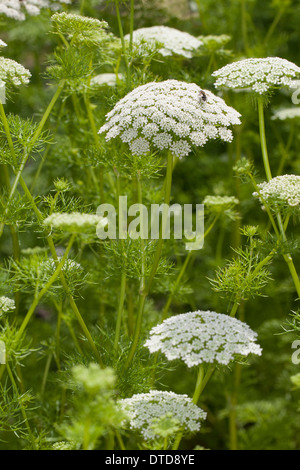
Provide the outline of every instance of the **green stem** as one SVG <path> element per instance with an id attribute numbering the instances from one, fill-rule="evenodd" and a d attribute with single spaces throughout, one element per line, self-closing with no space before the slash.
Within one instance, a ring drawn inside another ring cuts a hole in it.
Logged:
<path id="1" fill-rule="evenodd" d="M 145 258 L 144 241 L 143 237 L 144 233 L 144 228 L 143 219 L 141 213 L 141 220 L 140 229 L 141 239 L 140 237 L 141 245 L 141 262 L 142 266 L 141 273 L 140 285 L 139 294 L 139 303 L 134 335 L 130 351 L 127 360 L 125 364 L 125 370 L 128 369 L 134 356 L 139 342 L 142 324 L 142 321 L 145 303 L 147 297 L 147 293 L 145 289 Z M 137 184 L 138 200 L 139 204 L 142 204 L 142 194 L 141 179 L 139 173 L 137 176 Z"/>
<path id="2" fill-rule="evenodd" d="M 121 326 L 123 314 L 125 297 L 126 293 L 126 272 L 125 269 L 122 273 L 121 282 L 120 296 L 119 303 L 117 319 L 115 336 L 114 345 L 114 349 L 117 350 L 119 342 L 120 336 Z"/>
<path id="3" fill-rule="evenodd" d="M 241 0 L 241 8 L 242 28 L 242 35 L 243 39 L 244 47 L 245 52 L 248 53 L 249 48 L 248 39 L 247 17 L 246 4 L 246 0 Z"/>
<path id="4" fill-rule="evenodd" d="M 230 315 L 231 317 L 235 317 L 235 316 L 240 304 L 237 302 L 235 302 L 231 310 Z"/>
<path id="5" fill-rule="evenodd" d="M 68 255 L 72 247 L 76 235 L 74 233 L 70 240 L 66 250 L 54 273 L 43 289 L 40 292 L 33 302 L 26 315 L 18 332 L 16 336 L 16 341 L 20 340 L 20 339 L 24 332 L 37 306 L 43 297 L 49 290 L 53 284 L 57 279 L 64 265 Z"/>
<path id="6" fill-rule="evenodd" d="M 174 296 L 177 291 L 183 276 L 185 273 L 192 257 L 193 255 L 193 251 L 190 251 L 185 260 L 185 261 L 182 266 L 171 293 L 170 292 L 169 296 L 162 313 L 162 319 L 163 321 L 166 317 L 173 300 Z M 217 215 L 209 227 L 203 235 L 200 240 L 200 243 L 204 237 L 204 240 L 210 232 L 212 230 L 216 223 L 219 218 L 219 215 Z"/>
<path id="7" fill-rule="evenodd" d="M 98 149 L 100 145 L 98 132 L 93 113 L 90 100 L 88 95 L 86 94 L 85 93 L 84 98 L 85 105 L 87 112 L 89 121 L 91 126 L 95 144 Z M 96 182 L 96 188 L 99 192 L 101 197 L 101 200 L 104 201 L 104 191 L 103 174 L 103 170 L 104 169 L 100 168 L 100 187 L 97 183 L 97 179 Z M 92 168 L 91 167 L 92 175 L 92 176 L 95 182 L 95 178 L 93 174 Z"/>
<path id="8" fill-rule="evenodd" d="M 38 139 L 43 130 L 45 124 L 48 119 L 51 112 L 65 85 L 65 80 L 61 82 L 47 108 L 30 142 L 30 146 L 32 147 Z M 7 203 L 7 207 L 8 207 L 12 199 L 17 188 L 18 184 L 21 179 L 22 172 L 24 169 L 27 161 L 29 157 L 28 151 L 26 150 L 22 159 L 19 169 L 16 173 L 15 180 L 10 192 L 10 194 Z M 5 130 L 9 147 L 14 161 L 15 166 L 17 167 L 17 160 L 6 116 L 4 110 L 3 106 L 0 102 L 0 112 L 2 120 Z M 0 237 L 3 232 L 3 224 L 0 224 Z"/>
<path id="9" fill-rule="evenodd" d="M 168 209 L 163 211 L 162 218 L 162 227 L 160 233 L 160 237 L 158 241 L 155 256 L 153 263 L 152 269 L 147 283 L 146 290 L 148 294 L 151 289 L 159 264 L 161 256 L 163 245 L 163 241 L 166 228 L 168 220 Z M 164 201 L 165 207 L 169 205 L 171 197 L 172 176 L 173 170 L 173 157 L 170 151 L 169 153 L 168 151 L 167 170 L 165 184 L 165 192 Z"/>
<path id="10" fill-rule="evenodd" d="M 284 13 L 286 9 L 286 8 L 285 4 L 278 12 L 271 25 L 264 40 L 264 44 L 267 44 L 269 40 L 274 33 L 274 32 Z"/>
<path id="11" fill-rule="evenodd" d="M 79 324 L 81 327 L 86 337 L 98 360 L 99 364 L 103 367 L 103 363 L 98 350 L 84 321 L 80 313 L 66 282 L 63 272 L 61 270 L 60 274 L 60 279 L 69 299 L 70 304 Z M 34 199 L 21 175 L 20 179 L 20 183 L 24 192 L 32 207 L 37 217 L 38 221 L 42 224 L 43 220 L 43 216 L 36 205 Z M 58 259 L 53 240 L 51 236 L 47 236 L 47 240 L 52 256 L 58 266 Z"/>
<path id="12" fill-rule="evenodd" d="M 22 400 L 20 400 L 20 405 L 21 413 L 29 435 L 34 451 L 36 449 L 35 440 L 35 439 L 30 427 L 26 411 L 22 403 Z M 18 388 L 9 364 L 7 362 L 6 366 L 8 374 L 14 389 L 15 389 L 16 393 L 19 394 Z"/>
<path id="13" fill-rule="evenodd" d="M 129 49 L 130 53 L 132 53 L 133 43 L 133 39 L 134 21 L 134 0 L 131 0 L 130 7 L 130 36 Z"/>
<path id="14" fill-rule="evenodd" d="M 124 38 L 124 34 L 121 17 L 119 5 L 119 0 L 115 0 L 116 12 L 117 19 L 119 31 L 121 42 L 122 47 L 122 51 L 126 67 L 127 73 L 127 85 L 129 88 L 130 84 L 130 69 L 127 55 L 126 46 Z"/>
<path id="15" fill-rule="evenodd" d="M 208 367 L 208 368 L 205 374 L 204 367 L 202 364 L 199 367 L 195 388 L 193 396 L 193 403 L 197 405 L 198 402 L 201 395 L 201 394 L 212 376 L 215 370 L 215 366 L 212 365 Z M 172 450 L 178 450 L 181 440 L 183 436 L 183 431 L 180 431 L 175 441 Z"/>
<path id="16" fill-rule="evenodd" d="M 262 154 L 267 180 L 269 181 L 272 179 L 272 175 L 270 167 L 268 153 L 267 146 L 265 129 L 264 112 L 264 106 L 262 97 L 258 97 L 258 103 L 259 123 L 260 135 Z"/>
<path id="17" fill-rule="evenodd" d="M 44 394 L 44 393 L 46 385 L 52 359 L 52 353 L 50 353 L 47 359 L 43 376 L 41 388 L 40 395 L 41 393 L 41 398 Z"/>

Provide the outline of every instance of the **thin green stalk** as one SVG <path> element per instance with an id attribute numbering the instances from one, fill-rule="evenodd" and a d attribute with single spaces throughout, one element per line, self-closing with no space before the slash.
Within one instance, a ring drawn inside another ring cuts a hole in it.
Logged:
<path id="1" fill-rule="evenodd" d="M 259 123 L 260 135 L 261 143 L 262 155 L 267 179 L 269 182 L 272 178 L 272 175 L 270 167 L 268 153 L 267 146 L 265 129 L 264 110 L 264 106 L 262 97 L 258 97 L 258 105 Z"/>
<path id="2" fill-rule="evenodd" d="M 194 252 L 190 251 L 185 260 L 185 261 L 182 266 L 178 276 L 174 285 L 173 291 L 169 294 L 169 296 L 162 313 L 162 320 L 164 320 L 165 319 L 173 300 L 174 296 L 177 291 L 183 276 L 186 271 Z M 217 215 L 212 222 L 201 238 L 200 241 L 204 240 L 213 228 L 219 218 L 219 215 Z"/>
<path id="3" fill-rule="evenodd" d="M 237 414 L 236 409 L 238 401 L 238 392 L 240 384 L 242 368 L 241 364 L 236 364 L 235 369 L 235 373 L 234 392 L 231 396 L 230 399 L 229 422 L 229 440 L 230 444 L 229 446 L 230 450 L 238 450 L 238 446 L 237 423 Z"/>
<path id="4" fill-rule="evenodd" d="M 128 358 L 125 364 L 125 370 L 128 369 L 135 354 L 139 341 L 140 334 L 145 303 L 147 297 L 150 292 L 151 287 L 156 274 L 162 252 L 163 242 L 163 238 L 166 229 L 168 218 L 168 210 L 164 210 L 162 216 L 162 225 L 154 259 L 151 272 L 148 281 L 146 283 L 144 268 L 144 257 L 143 240 L 141 237 L 142 249 L 142 274 L 140 284 L 139 303 L 134 336 Z M 170 151 L 168 155 L 166 179 L 165 180 L 165 190 L 164 203 L 169 206 L 171 195 L 173 164 L 173 156 Z M 141 192 L 140 179 L 137 177 L 138 189 L 138 199 L 141 200 Z M 143 234 L 143 230 L 141 226 L 141 231 Z"/>
<path id="5" fill-rule="evenodd" d="M 134 0 L 131 0 L 130 3 L 130 35 L 129 48 L 130 54 L 132 53 L 133 43 L 133 39 L 134 21 Z"/>
<path id="6" fill-rule="evenodd" d="M 264 44 L 267 44 L 271 37 L 274 33 L 276 29 L 276 28 L 280 21 L 286 9 L 286 5 L 283 4 L 283 5 L 278 12 L 271 25 L 264 40 Z"/>
<path id="7" fill-rule="evenodd" d="M 85 106 L 87 111 L 89 121 L 91 126 L 95 144 L 98 149 L 99 147 L 99 137 L 98 132 L 93 113 L 91 105 L 90 100 L 87 94 L 85 94 L 84 97 Z M 92 176 L 96 185 L 97 190 L 100 192 L 101 200 L 104 201 L 104 189 L 103 174 L 103 170 L 101 167 L 100 174 L 100 186 L 99 186 L 95 177 L 92 170 Z"/>
<path id="8" fill-rule="evenodd" d="M 145 255 L 143 235 L 144 235 L 144 225 L 142 215 L 141 213 L 141 220 L 140 229 L 141 239 L 140 237 L 141 245 L 141 259 L 142 269 L 140 282 L 139 297 L 139 303 L 134 335 L 130 351 L 127 360 L 125 364 L 125 370 L 128 369 L 134 356 L 139 342 L 142 324 L 142 321 L 145 303 L 147 296 L 145 288 Z M 138 200 L 139 204 L 142 204 L 142 194 L 141 179 L 139 173 L 136 180 L 137 184 Z"/>
<path id="9" fill-rule="evenodd" d="M 236 314 L 240 304 L 237 302 L 235 302 L 231 310 L 230 315 L 231 317 L 235 317 Z"/>
<path id="10" fill-rule="evenodd" d="M 242 34 L 244 47 L 244 51 L 248 54 L 249 47 L 248 38 L 247 16 L 246 4 L 246 0 L 241 0 L 241 16 Z"/>
<path id="11" fill-rule="evenodd" d="M 114 0 L 115 5 L 116 9 L 116 13 L 119 31 L 121 42 L 122 47 L 122 51 L 126 67 L 127 73 L 127 85 L 130 86 L 130 69 L 127 55 L 126 46 L 124 38 L 124 34 L 121 17 L 119 5 L 119 0 Z"/>
<path id="12" fill-rule="evenodd" d="M 162 227 L 160 233 L 160 237 L 158 241 L 155 256 L 153 263 L 152 269 L 147 283 L 146 290 L 148 294 L 151 289 L 159 264 L 161 256 L 163 245 L 163 241 L 166 228 L 168 220 L 168 209 L 163 211 L 162 218 Z M 164 204 L 168 206 L 170 202 L 171 196 L 172 176 L 173 170 L 173 155 L 168 151 L 167 170 L 165 184 L 165 191 Z"/>
<path id="13" fill-rule="evenodd" d="M 58 87 L 45 112 L 31 140 L 30 145 L 33 146 L 38 139 L 43 130 L 44 127 L 55 104 L 63 90 L 65 84 L 65 80 L 63 80 Z M 9 127 L 4 109 L 2 104 L 0 102 L 0 112 L 2 120 L 5 130 L 8 143 L 15 166 L 17 167 L 17 160 L 13 144 Z M 19 169 L 16 173 L 15 180 L 11 189 L 7 203 L 7 207 L 9 205 L 13 197 L 16 190 L 26 164 L 29 157 L 28 151 L 26 150 L 22 159 Z M 3 224 L 0 224 L 0 236 L 2 235 L 3 229 Z"/>
<path id="14" fill-rule="evenodd" d="M 193 396 L 193 404 L 197 404 L 201 395 L 201 394 L 212 376 L 215 370 L 215 366 L 212 365 L 208 367 L 208 368 L 205 374 L 204 366 L 201 364 L 199 367 L 195 388 Z M 183 431 L 181 431 L 177 436 L 173 445 L 172 450 L 178 450 L 181 440 L 183 436 Z"/>
<path id="15" fill-rule="evenodd" d="M 22 400 L 20 400 L 20 405 L 21 413 L 29 435 L 34 451 L 36 449 L 35 440 L 34 436 L 31 429 L 28 419 L 26 411 L 22 403 Z M 7 363 L 6 366 L 9 377 L 14 389 L 15 389 L 16 393 L 19 394 L 18 388 L 11 369 L 9 363 Z"/>
<path id="16" fill-rule="evenodd" d="M 79 324 L 83 331 L 101 366 L 104 366 L 98 350 L 84 321 L 75 302 L 66 282 L 63 272 L 61 270 L 60 274 L 60 279 L 69 299 L 70 304 Z M 43 217 L 36 204 L 33 197 L 30 192 L 25 182 L 21 175 L 20 180 L 21 186 L 35 213 L 39 222 L 42 223 L 43 221 Z M 56 252 L 54 243 L 52 237 L 47 235 L 47 241 L 52 255 L 54 260 L 58 265 L 58 257 Z"/>
<path id="17" fill-rule="evenodd" d="M 71 249 L 76 236 L 77 235 L 73 234 L 69 242 L 66 250 L 61 260 L 54 273 L 43 289 L 40 292 L 33 302 L 26 315 L 18 332 L 16 336 L 16 342 L 19 341 L 25 330 L 37 306 L 40 302 L 43 297 L 48 291 L 59 276 L 60 272 L 64 265 L 69 253 Z"/>
<path id="18" fill-rule="evenodd" d="M 12 243 L 13 249 L 13 257 L 15 261 L 18 261 L 20 257 L 20 247 L 19 236 L 15 225 L 10 225 L 9 227 L 11 234 Z M 9 173 L 8 169 L 6 165 L 4 165 L 3 170 L 5 182 L 8 191 L 10 191 L 10 182 Z M 16 290 L 15 295 L 15 301 L 16 307 L 14 312 L 15 316 L 18 315 L 20 300 L 20 292 Z M 3 226 L 4 228 L 4 223 Z"/>
<path id="19" fill-rule="evenodd" d="M 117 440 L 121 449 L 122 450 L 126 450 L 126 448 L 123 441 L 122 437 L 118 430 L 115 431 L 115 432 Z"/>
<path id="20" fill-rule="evenodd" d="M 120 296 L 118 310 L 116 327 L 114 345 L 114 349 L 117 350 L 119 342 L 120 337 L 121 325 L 123 316 L 124 304 L 126 292 L 126 273 L 125 269 L 122 273 L 121 281 Z"/>
<path id="21" fill-rule="evenodd" d="M 52 352 L 47 358 L 47 359 L 43 376 L 42 382 L 41 389 L 40 393 L 41 397 L 45 394 L 44 393 L 46 385 L 52 359 Z"/>

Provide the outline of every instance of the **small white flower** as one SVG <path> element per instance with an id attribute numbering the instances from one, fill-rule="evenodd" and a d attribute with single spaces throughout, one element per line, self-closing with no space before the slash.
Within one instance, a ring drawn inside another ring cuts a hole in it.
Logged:
<path id="1" fill-rule="evenodd" d="M 288 120 L 299 119 L 300 117 L 300 107 L 292 106 L 294 107 L 283 108 L 275 111 L 272 117 L 273 120 Z"/>
<path id="2" fill-rule="evenodd" d="M 187 58 L 191 58 L 196 50 L 203 45 L 202 41 L 196 38 L 188 33 L 180 31 L 176 29 L 165 26 L 153 26 L 151 27 L 141 28 L 133 32 L 133 43 L 139 48 L 144 41 L 152 48 L 158 43 L 164 46 L 159 49 L 160 54 L 164 56 L 169 56 L 173 54 L 181 55 Z M 129 34 L 125 36 L 125 40 L 129 40 Z"/>
<path id="3" fill-rule="evenodd" d="M 91 87 L 102 87 L 103 85 L 110 86 L 112 87 L 117 85 L 117 77 L 120 82 L 121 81 L 125 79 L 123 74 L 118 74 L 118 76 L 114 73 L 102 73 L 92 78 L 90 83 Z"/>
<path id="4" fill-rule="evenodd" d="M 18 86 L 22 84 L 28 84 L 31 76 L 31 73 L 21 65 L 13 60 L 4 57 L 0 57 L 0 80 L 6 84 L 13 84 L 14 86 Z"/>
<path id="5" fill-rule="evenodd" d="M 203 363 L 220 363 L 226 365 L 235 359 L 236 355 L 248 356 L 250 353 L 258 355 L 261 355 L 261 348 L 255 342 L 257 334 L 251 330 L 248 325 L 236 319 L 226 315 L 208 311 L 197 311 L 173 316 L 166 320 L 161 324 L 153 328 L 150 332 L 150 338 L 146 341 L 145 345 L 151 353 L 161 351 L 169 360 L 182 359 L 189 368 Z"/>
<path id="6" fill-rule="evenodd" d="M 6 47 L 7 47 L 7 45 L 4 41 L 0 39 L 0 49 Z"/>
<path id="7" fill-rule="evenodd" d="M 232 196 L 220 196 L 208 195 L 210 196 L 206 196 L 203 202 L 204 205 L 209 208 L 209 210 L 216 213 L 220 213 L 233 208 L 237 205 L 239 204 L 239 200 Z"/>
<path id="8" fill-rule="evenodd" d="M 76 212 L 71 213 L 54 213 L 47 217 L 44 221 L 45 226 L 64 231 L 71 233 L 84 232 L 88 230 L 101 224 L 103 227 L 107 225 L 108 221 L 107 218 L 104 218 L 95 214 L 87 214 Z"/>
<path id="9" fill-rule="evenodd" d="M 224 87 L 236 89 L 246 88 L 250 88 L 255 92 L 262 95 L 272 88 L 276 88 L 285 86 L 290 87 L 294 79 L 300 75 L 300 68 L 292 62 L 276 57 L 267 57 L 269 58 L 246 59 L 229 64 L 214 72 L 211 76 L 216 77 L 215 87 L 219 88 Z"/>
<path id="10" fill-rule="evenodd" d="M 0 316 L 1 318 L 2 314 L 9 312 L 15 309 L 15 302 L 11 299 L 4 296 L 1 296 L 0 299 Z"/>
<path id="11" fill-rule="evenodd" d="M 229 126 L 240 124 L 240 114 L 211 92 L 205 89 L 206 102 L 200 100 L 200 89 L 198 85 L 174 80 L 169 80 L 162 82 L 151 82 L 136 88 L 117 103 L 113 109 L 106 116 L 107 120 L 98 133 L 105 133 L 107 141 L 118 136 L 124 142 L 129 143 L 132 154 L 143 155 L 153 150 L 160 150 L 169 149 L 177 156 L 181 158 L 189 154 L 193 146 L 203 146 L 209 140 L 220 139 L 226 141 L 231 141 L 233 137 Z"/>
<path id="12" fill-rule="evenodd" d="M 152 440 L 157 437 L 152 427 L 154 420 L 166 415 L 171 415 L 173 419 L 179 422 L 181 427 L 186 431 L 194 432 L 200 430 L 200 422 L 206 418 L 206 413 L 196 405 L 192 401 L 187 395 L 179 395 L 172 392 L 162 391 L 153 391 L 147 393 L 134 395 L 130 398 L 121 400 L 120 403 L 122 408 L 130 418 L 130 425 L 132 429 L 138 429 L 146 440 Z"/>
<path id="13" fill-rule="evenodd" d="M 300 176 L 294 175 L 284 175 L 273 178 L 269 181 L 258 185 L 259 189 L 259 195 L 257 192 L 253 193 L 253 196 L 259 198 L 262 203 L 267 203 L 271 208 L 275 209 L 279 207 L 291 208 L 295 208 L 299 209 L 300 201 Z"/>
<path id="14" fill-rule="evenodd" d="M 56 10 L 61 7 L 61 4 L 70 4 L 73 0 L 22 0 L 24 1 L 16 0 L 1 0 L 0 7 L 0 15 L 2 14 L 9 18 L 20 21 L 24 21 L 26 18 L 26 14 L 33 16 L 37 16 L 40 12 L 42 8 L 50 8 Z"/>

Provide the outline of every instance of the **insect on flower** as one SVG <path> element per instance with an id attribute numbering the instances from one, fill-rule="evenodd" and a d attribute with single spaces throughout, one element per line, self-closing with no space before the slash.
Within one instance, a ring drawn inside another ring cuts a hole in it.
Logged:
<path id="1" fill-rule="evenodd" d="M 202 90 L 200 90 L 199 95 L 199 100 L 201 104 L 201 102 L 205 102 L 207 101 L 207 97 L 206 93 Z"/>

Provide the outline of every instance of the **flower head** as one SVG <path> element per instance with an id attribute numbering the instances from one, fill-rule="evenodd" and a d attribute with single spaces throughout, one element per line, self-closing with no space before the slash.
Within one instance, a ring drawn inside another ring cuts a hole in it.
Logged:
<path id="1" fill-rule="evenodd" d="M 292 107 L 284 108 L 279 109 L 275 111 L 272 117 L 273 120 L 288 120 L 299 119 L 300 117 L 300 108 L 295 106 Z"/>
<path id="2" fill-rule="evenodd" d="M 56 13 L 52 15 L 51 19 L 57 31 L 71 40 L 75 43 L 79 43 L 83 41 L 86 43 L 99 43 L 103 39 L 103 35 L 106 35 L 106 30 L 108 26 L 107 22 L 99 20 L 95 18 L 87 17 L 80 15 L 63 12 L 61 13 Z"/>
<path id="3" fill-rule="evenodd" d="M 281 58 L 273 57 L 268 58 L 250 59 L 246 59 L 229 64 L 214 72 L 211 76 L 216 77 L 215 87 L 220 88 L 218 87 L 239 88 L 246 88 L 250 87 L 255 92 L 259 94 L 264 94 L 272 88 L 284 87 L 285 86 L 289 88 L 294 78 L 300 75 L 300 68 L 293 63 Z"/>
<path id="4" fill-rule="evenodd" d="M 227 365 L 238 355 L 247 356 L 251 353 L 261 355 L 261 348 L 255 342 L 257 334 L 251 330 L 248 325 L 236 319 L 226 315 L 208 311 L 197 311 L 173 316 L 151 330 L 150 337 L 145 344 L 151 353 L 159 351 L 165 354 L 168 360 L 180 359 L 184 361 L 189 368 L 203 363 L 216 363 Z"/>
<path id="5" fill-rule="evenodd" d="M 0 49 L 6 47 L 7 47 L 7 45 L 4 41 L 0 39 Z"/>
<path id="6" fill-rule="evenodd" d="M 72 0 L 26 0 L 21 2 L 20 0 L 1 0 L 0 7 L 0 15 L 2 14 L 9 18 L 20 21 L 26 20 L 26 14 L 31 16 L 35 16 L 39 15 L 42 8 L 48 8 L 55 9 L 59 8 L 59 4 L 70 4 Z"/>
<path id="7" fill-rule="evenodd" d="M 198 39 L 188 33 L 172 28 L 165 26 L 154 26 L 150 27 L 141 28 L 133 32 L 133 41 L 138 47 L 141 43 L 145 42 L 151 45 L 158 43 L 164 47 L 159 48 L 159 53 L 164 56 L 170 56 L 174 54 L 182 55 L 187 58 L 191 58 L 194 54 L 192 53 L 204 44 Z M 129 35 L 125 35 L 125 39 L 129 40 Z"/>
<path id="8" fill-rule="evenodd" d="M 119 73 L 117 77 L 115 73 L 103 73 L 93 77 L 91 80 L 90 85 L 92 87 L 112 86 L 116 86 L 117 84 L 117 79 L 121 81 L 124 80 L 124 75 Z"/>
<path id="9" fill-rule="evenodd" d="M 1 297 L 0 298 L 0 316 L 1 318 L 2 314 L 9 312 L 15 309 L 15 302 L 11 299 L 3 296 Z"/>
<path id="10" fill-rule="evenodd" d="M 106 140 L 108 141 L 119 136 L 122 141 L 128 143 L 133 155 L 146 155 L 151 149 L 158 150 L 169 149 L 172 153 L 180 158 L 189 154 L 192 146 L 204 146 L 210 139 L 220 139 L 224 141 L 231 141 L 233 137 L 229 127 L 234 124 L 240 124 L 240 114 L 232 108 L 226 105 L 224 101 L 209 91 L 204 91 L 206 99 L 202 99 L 200 95 L 201 90 L 198 85 L 174 80 L 169 80 L 161 82 L 151 82 L 136 88 L 117 103 L 113 110 L 106 115 L 107 122 L 101 128 L 99 133 L 106 133 Z"/>
<path id="11" fill-rule="evenodd" d="M 294 209 L 299 210 L 300 200 L 300 176 L 294 175 L 284 175 L 273 178 L 269 181 L 258 185 L 259 189 L 259 193 L 256 192 L 252 194 L 254 197 L 258 197 L 262 203 L 267 203 L 271 208 L 275 210 L 281 207 L 283 208 Z"/>
<path id="12" fill-rule="evenodd" d="M 209 208 L 210 211 L 216 213 L 220 213 L 224 212 L 233 208 L 237 205 L 239 204 L 239 200 L 232 196 L 215 196 L 211 195 L 207 196 L 206 196 L 203 202 L 204 205 Z"/>
<path id="13" fill-rule="evenodd" d="M 107 225 L 108 221 L 107 219 L 97 215 L 93 214 L 88 214 L 76 212 L 71 213 L 54 213 L 47 217 L 44 221 L 44 225 L 52 228 L 71 233 L 85 232 L 91 228 L 96 228 L 100 223 L 103 227 Z"/>
<path id="14" fill-rule="evenodd" d="M 31 76 L 31 73 L 21 65 L 13 60 L 8 58 L 0 57 L 0 81 L 3 81 L 7 85 L 11 84 L 15 86 L 18 86 L 22 84 L 28 84 Z"/>
<path id="15" fill-rule="evenodd" d="M 179 422 L 181 427 L 187 431 L 194 432 L 200 430 L 200 425 L 199 421 L 206 419 L 206 413 L 192 402 L 191 398 L 186 395 L 179 395 L 172 392 L 162 391 L 152 391 L 142 394 L 137 394 L 129 398 L 121 400 L 120 404 L 123 409 L 128 415 L 130 419 L 130 424 L 131 428 L 139 430 L 146 440 L 152 440 L 157 437 L 152 426 L 157 418 L 167 415 L 171 415 L 175 420 Z"/>

